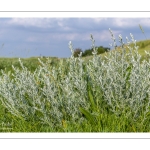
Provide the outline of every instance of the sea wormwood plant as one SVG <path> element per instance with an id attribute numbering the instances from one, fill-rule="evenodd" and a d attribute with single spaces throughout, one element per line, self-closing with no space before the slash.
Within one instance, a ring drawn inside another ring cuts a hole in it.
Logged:
<path id="1" fill-rule="evenodd" d="M 72 53 L 71 57 L 65 61 L 61 60 L 58 66 L 51 66 L 50 60 L 48 57 L 46 63 L 42 62 L 40 58 L 38 59 L 40 64 L 32 74 L 24 65 L 19 58 L 19 61 L 22 68 L 21 70 L 13 66 L 13 72 L 5 73 L 3 70 L 0 79 L 0 98 L 4 106 L 14 115 L 25 120 L 36 120 L 49 125 L 52 127 L 57 126 L 62 126 L 62 121 L 67 125 L 68 120 L 73 122 L 77 121 L 81 122 L 86 119 L 92 123 L 101 112 L 105 112 L 106 109 L 118 117 L 122 115 L 127 118 L 131 118 L 135 121 L 140 120 L 142 125 L 149 117 L 150 93 L 150 60 L 141 62 L 141 57 L 138 52 L 138 48 L 132 34 L 130 34 L 131 40 L 127 39 L 127 47 L 124 47 L 124 43 L 120 34 L 119 37 L 119 41 L 121 44 L 121 50 L 117 51 L 116 49 L 109 52 L 105 56 L 97 55 L 97 50 L 95 47 L 95 40 L 91 34 L 91 38 L 93 51 L 93 58 L 85 63 L 82 57 L 82 53 L 80 53 L 78 58 L 74 58 L 74 51 L 72 43 L 69 41 L 69 47 Z M 116 47 L 116 40 L 111 30 L 109 29 L 112 37 L 114 49 Z M 133 42 L 134 47 L 129 46 Z M 150 55 L 147 51 L 146 55 Z"/>
<path id="2" fill-rule="evenodd" d="M 120 115 L 122 114 L 126 116 L 127 117 L 131 116 L 134 120 L 141 119 L 142 116 L 142 118 L 141 122 L 143 123 L 149 113 L 149 103 L 150 105 L 149 92 L 150 88 L 149 87 L 150 83 L 149 82 L 150 76 L 149 69 L 150 65 L 149 62 L 145 61 L 141 61 L 141 57 L 139 53 L 138 52 L 138 48 L 136 45 L 136 40 L 134 40 L 134 38 L 132 34 L 130 34 L 131 37 L 131 41 L 134 45 L 134 49 L 130 47 L 130 42 L 127 37 L 127 48 L 124 48 L 124 43 L 122 42 L 122 38 L 120 34 L 119 36 L 119 40 L 121 44 L 121 52 L 116 51 L 112 51 L 104 58 L 106 58 L 106 62 L 102 68 L 104 70 L 100 71 L 98 71 L 99 75 L 95 76 L 97 83 L 99 83 L 104 93 L 104 98 L 107 102 L 111 109 L 116 115 Z M 106 72 L 104 77 L 101 73 L 101 72 Z"/>
<path id="3" fill-rule="evenodd" d="M 87 69 L 93 84 L 93 87 L 100 87 L 95 89 L 95 95 L 103 95 L 103 99 L 99 98 L 100 101 L 105 101 L 105 103 L 113 113 L 120 117 L 122 115 L 127 118 L 132 118 L 133 121 L 141 120 L 140 121 L 142 125 L 149 117 L 150 100 L 149 96 L 150 88 L 150 65 L 149 61 L 145 61 L 145 60 L 141 62 L 141 57 L 138 52 L 138 48 L 136 45 L 136 41 L 131 33 L 131 42 L 130 42 L 126 36 L 127 44 L 127 48 L 124 47 L 124 43 L 120 34 L 119 37 L 119 41 L 121 44 L 121 51 L 116 51 L 116 43 L 115 38 L 111 30 L 109 29 L 112 36 L 112 40 L 114 41 L 113 45 L 115 50 L 108 53 L 105 57 L 105 59 L 102 58 L 102 56 L 97 56 L 93 57 L 93 59 L 89 61 L 90 65 L 87 65 Z M 85 111 L 81 109 L 82 113 L 85 114 L 86 118 L 91 118 L 91 114 L 89 114 Z M 130 45 L 132 41 L 134 45 L 133 49 Z M 99 109 L 103 109 L 103 105 L 100 106 Z M 97 92 L 102 91 L 101 94 Z M 150 54 L 146 51 L 147 55 Z"/>
<path id="4" fill-rule="evenodd" d="M 84 107 L 88 107 L 88 103 L 86 103 L 86 81 L 84 78 L 85 73 L 82 66 L 82 59 L 76 59 L 72 56 L 65 64 L 61 60 L 59 67 L 54 67 L 50 66 L 49 60 L 48 58 L 46 63 L 44 63 L 39 59 L 41 65 L 36 69 L 34 73 L 32 73 L 25 67 L 23 65 L 20 59 L 19 59 L 22 69 L 20 70 L 12 65 L 14 73 L 5 74 L 2 70 L 2 75 L 0 81 L 0 87 L 1 85 L 0 92 L 1 100 L 4 106 L 14 115 L 20 118 L 27 120 L 41 120 L 44 124 L 48 124 L 52 126 L 61 125 L 62 120 L 67 120 L 71 119 L 73 121 L 79 119 L 81 114 L 78 109 L 80 106 Z M 64 67 L 67 66 L 67 68 Z"/>

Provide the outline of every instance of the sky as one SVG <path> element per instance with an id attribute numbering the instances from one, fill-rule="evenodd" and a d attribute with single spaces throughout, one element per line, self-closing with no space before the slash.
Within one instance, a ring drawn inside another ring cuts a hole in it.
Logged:
<path id="1" fill-rule="evenodd" d="M 38 56 L 46 56 L 63 58 L 67 58 L 71 56 L 71 52 L 68 45 L 69 41 L 71 41 L 74 49 L 81 48 L 83 51 L 91 48 L 90 34 L 92 34 L 95 40 L 95 46 L 99 46 L 110 47 L 109 43 L 112 43 L 111 36 L 110 37 L 109 27 L 113 32 L 117 42 L 119 34 L 121 34 L 125 43 L 127 36 L 130 40 L 130 33 L 132 33 L 134 37 L 137 41 L 141 40 L 150 39 L 150 18 L 118 18 L 120 17 L 112 18 L 102 18 L 104 17 L 96 18 L 93 17 L 89 18 L 84 18 L 80 17 L 72 18 L 66 18 L 61 17 L 53 18 L 48 17 L 46 18 L 30 18 L 19 18 L 0 18 L 0 57 L 20 57 L 22 58 Z M 141 25 L 145 33 L 146 37 L 143 34 L 139 27 L 139 23 Z"/>

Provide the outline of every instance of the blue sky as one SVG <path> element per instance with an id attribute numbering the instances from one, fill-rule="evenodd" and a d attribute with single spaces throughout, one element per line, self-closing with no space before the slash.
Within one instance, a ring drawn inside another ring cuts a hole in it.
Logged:
<path id="1" fill-rule="evenodd" d="M 100 46 L 109 47 L 109 43 L 111 43 L 111 38 L 108 28 L 109 30 L 110 27 L 118 41 L 118 35 L 121 34 L 125 43 L 125 37 L 130 38 L 130 33 L 132 33 L 137 41 L 145 39 L 145 38 L 140 29 L 139 23 L 143 28 L 148 39 L 150 36 L 150 19 L 148 18 L 93 18 L 95 17 L 89 18 L 78 18 L 80 17 L 74 18 L 46 18 L 0 18 L 0 57 L 27 57 L 38 56 L 43 55 L 41 56 L 64 57 L 70 57 L 71 53 L 68 46 L 69 41 L 72 41 L 73 47 L 76 48 L 80 48 L 83 50 L 91 48 L 90 34 L 92 34 L 96 42 L 95 41 L 96 46 Z"/>

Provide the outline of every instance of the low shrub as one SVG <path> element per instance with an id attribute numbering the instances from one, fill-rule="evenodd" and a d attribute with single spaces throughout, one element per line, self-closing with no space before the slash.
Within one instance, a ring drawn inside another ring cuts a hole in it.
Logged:
<path id="1" fill-rule="evenodd" d="M 87 123 L 93 130 L 90 131 L 113 131 L 120 130 L 129 131 L 136 130 L 135 126 L 145 126 L 142 128 L 148 127 L 149 123 L 150 95 L 150 60 L 144 60 L 141 63 L 141 57 L 138 52 L 138 48 L 132 34 L 130 34 L 131 40 L 126 39 L 128 44 L 125 48 L 121 35 L 119 35 L 119 40 L 121 44 L 121 50 L 110 51 L 104 56 L 98 55 L 98 50 L 95 46 L 95 42 L 92 35 L 91 36 L 93 58 L 85 63 L 82 57 L 82 53 L 80 53 L 78 57 L 74 57 L 74 50 L 70 41 L 69 43 L 69 47 L 72 53 L 71 57 L 64 61 L 63 59 L 59 61 L 57 66 L 52 66 L 49 57 L 45 63 L 39 58 L 39 65 L 34 72 L 29 71 L 23 64 L 21 60 L 19 59 L 21 69 L 12 66 L 14 72 L 8 72 L 2 71 L 2 75 L 0 77 L 0 98 L 3 105 L 13 115 L 23 120 L 30 121 L 37 121 L 49 126 L 52 128 L 60 127 L 65 129 L 68 124 L 80 124 Z M 115 38 L 111 30 L 110 31 L 113 41 L 113 45 L 115 48 Z M 134 46 L 130 47 L 131 42 Z M 116 129 L 119 123 L 119 129 Z M 150 55 L 147 51 L 147 56 Z M 117 117 L 120 122 L 117 122 Z M 92 127 L 96 125 L 96 128 Z"/>

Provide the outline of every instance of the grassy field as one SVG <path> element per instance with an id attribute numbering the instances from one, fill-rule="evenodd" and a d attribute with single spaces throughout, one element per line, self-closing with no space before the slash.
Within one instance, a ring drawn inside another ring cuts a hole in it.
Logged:
<path id="1" fill-rule="evenodd" d="M 6 58 L 0 57 L 0 69 L 4 70 L 6 68 L 7 72 L 8 71 L 12 69 L 12 65 L 16 66 L 17 67 L 21 68 L 20 63 L 19 64 L 18 58 Z M 39 64 L 38 57 L 32 57 L 30 58 L 21 58 L 22 63 L 23 61 L 24 66 L 28 68 L 32 71 L 36 71 L 35 70 Z M 138 53 L 139 51 L 139 53 L 143 58 L 144 60 L 145 56 L 145 51 L 146 51 L 150 52 L 150 40 L 145 40 L 141 41 L 137 41 L 137 46 L 139 46 Z M 57 65 L 61 58 L 54 57 L 50 57 L 51 61 L 51 65 Z M 85 62 L 93 58 L 93 56 L 86 56 L 88 57 L 83 57 L 83 59 Z M 46 57 L 40 59 L 44 62 L 46 62 Z M 105 56 L 107 55 L 107 51 L 106 53 L 100 54 L 101 56 Z M 120 49 L 120 47 L 117 47 L 116 50 L 119 51 Z M 128 49 L 127 50 L 128 52 Z M 64 59 L 65 61 L 65 58 Z"/>
<path id="2" fill-rule="evenodd" d="M 122 48 L 117 47 L 117 49 L 98 56 L 94 56 L 83 58 L 70 58 L 66 59 L 52 58 L 40 58 L 40 62 L 37 58 L 31 58 L 21 59 L 23 66 L 21 66 L 18 58 L 0 58 L 0 85 L 0 132 L 150 132 L 150 127 L 149 123 L 150 119 L 149 112 L 150 107 L 149 90 L 149 70 L 149 64 L 148 62 L 149 57 L 144 52 L 144 50 L 150 51 L 150 40 L 136 42 L 139 47 L 139 56 L 135 51 L 132 58 L 130 57 L 129 50 L 127 50 L 127 54 L 123 54 Z M 130 49 L 135 48 L 135 45 L 131 44 Z M 142 60 L 148 61 L 142 64 Z M 12 69 L 12 64 L 16 68 Z"/>

